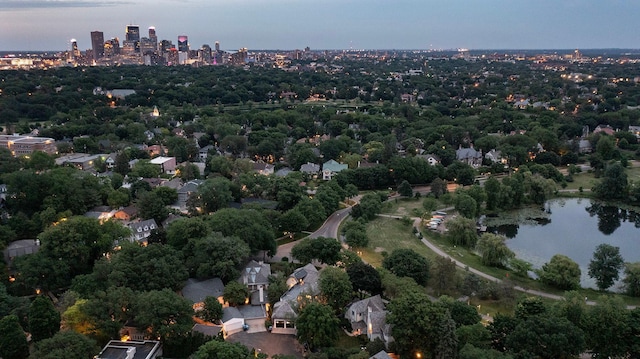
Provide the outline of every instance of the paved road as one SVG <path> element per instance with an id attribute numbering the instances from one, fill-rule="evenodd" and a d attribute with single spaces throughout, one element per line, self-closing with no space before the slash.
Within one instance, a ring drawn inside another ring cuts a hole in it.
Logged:
<path id="1" fill-rule="evenodd" d="M 321 227 L 307 237 L 305 238 L 316 238 L 321 237 L 334 238 L 338 239 L 338 233 L 339 227 L 342 221 L 347 218 L 351 210 L 351 206 L 337 211 L 330 215 Z M 270 260 L 274 262 L 281 261 L 284 256 L 292 260 L 291 255 L 291 248 L 301 241 L 299 240 L 278 246 L 276 254 Z"/>

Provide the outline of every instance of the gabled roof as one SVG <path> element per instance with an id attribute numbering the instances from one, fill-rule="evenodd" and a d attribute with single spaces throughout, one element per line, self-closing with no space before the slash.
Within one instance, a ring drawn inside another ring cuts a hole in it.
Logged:
<path id="1" fill-rule="evenodd" d="M 191 193 L 197 191 L 197 188 L 205 181 L 199 180 L 192 180 L 187 183 L 179 189 L 176 191 L 179 193 Z"/>
<path id="2" fill-rule="evenodd" d="M 316 173 L 320 171 L 320 167 L 318 164 L 307 162 L 307 163 L 302 165 L 300 169 L 300 172 L 309 173 Z"/>
<path id="3" fill-rule="evenodd" d="M 132 230 L 134 234 L 137 233 L 144 232 L 148 232 L 154 229 L 158 228 L 158 226 L 154 219 L 149 219 L 143 221 L 137 222 L 133 222 L 128 225 Z"/>
<path id="4" fill-rule="evenodd" d="M 369 358 L 370 359 L 392 359 L 386 351 L 382 350 Z"/>
<path id="5" fill-rule="evenodd" d="M 348 164 L 341 164 L 337 162 L 334 160 L 329 160 L 323 164 L 323 171 L 339 172 L 348 168 Z"/>
<path id="6" fill-rule="evenodd" d="M 280 301 L 274 306 L 274 310 L 272 314 L 272 318 L 277 318 L 292 319 L 297 318 L 297 313 L 294 311 L 289 302 L 284 301 Z"/>
<path id="7" fill-rule="evenodd" d="M 224 323 L 232 319 L 234 319 L 239 318 L 244 319 L 244 317 L 242 313 L 237 308 L 233 307 L 227 307 L 223 309 L 222 323 L 223 322 Z"/>
<path id="8" fill-rule="evenodd" d="M 478 151 L 477 151 L 473 148 L 459 148 L 456 152 L 456 158 L 459 160 L 463 160 L 473 158 L 479 159 L 482 158 L 482 153 Z"/>
<path id="9" fill-rule="evenodd" d="M 242 284 L 247 285 L 264 284 L 268 284 L 268 278 L 271 274 L 271 269 L 270 264 L 263 263 L 259 263 L 253 260 L 247 264 L 242 272 L 240 280 Z"/>
<path id="10" fill-rule="evenodd" d="M 357 313 L 366 313 L 370 307 L 372 312 L 379 312 L 385 310 L 385 306 L 379 294 L 375 296 L 371 297 L 355 302 L 349 306 L 348 310 L 353 311 Z"/>
<path id="11" fill-rule="evenodd" d="M 195 303 L 203 302 L 205 298 L 209 296 L 217 298 L 223 295 L 224 285 L 220 278 L 214 278 L 206 280 L 200 280 L 193 278 L 189 278 L 182 290 L 183 297 Z"/>

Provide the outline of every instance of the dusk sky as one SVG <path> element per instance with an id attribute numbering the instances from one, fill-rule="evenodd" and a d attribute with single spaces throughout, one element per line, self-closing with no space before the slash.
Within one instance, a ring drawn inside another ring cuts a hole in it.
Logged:
<path id="1" fill-rule="evenodd" d="M 187 35 L 192 49 L 219 41 L 222 49 L 233 50 L 243 47 L 251 49 L 302 49 L 307 46 L 313 49 L 440 49 L 464 48 L 477 49 L 535 49 L 640 48 L 640 33 L 636 22 L 640 11 L 640 1 L 632 0 L 327 0 L 320 1 L 297 0 L 0 0 L 0 51 L 19 50 L 66 50 L 70 48 L 69 40 L 75 37 L 81 50 L 90 49 L 90 31 L 103 31 L 106 39 L 118 36 L 122 42 L 126 24 L 140 25 L 141 36 L 146 36 L 148 26 L 155 26 L 159 39 L 169 39 L 176 45 L 178 35 Z"/>

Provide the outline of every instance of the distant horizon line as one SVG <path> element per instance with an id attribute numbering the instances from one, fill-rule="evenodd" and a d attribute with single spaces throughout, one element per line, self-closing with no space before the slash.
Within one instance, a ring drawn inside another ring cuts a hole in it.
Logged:
<path id="1" fill-rule="evenodd" d="M 436 52 L 454 52 L 463 50 L 473 52 L 494 52 L 501 51 L 510 52 L 525 51 L 529 52 L 534 51 L 573 51 L 577 50 L 582 51 L 605 51 L 609 50 L 622 51 L 640 51 L 640 48 L 611 47 L 597 48 L 581 48 L 577 47 L 569 48 L 474 48 L 464 48 L 441 48 L 437 49 L 429 48 L 360 48 L 341 48 L 311 49 L 312 52 L 331 51 L 350 51 L 354 52 L 375 51 L 400 51 L 404 52 L 411 51 Z M 0 50 L 0 53 L 50 53 L 65 52 L 70 50 Z M 304 51 L 304 48 L 277 48 L 271 49 L 264 48 L 260 49 L 249 49 L 249 51 L 297 51 L 295 50 Z M 238 51 L 236 50 L 222 50 L 225 51 Z M 200 49 L 195 47 L 193 50 Z M 85 50 L 92 50 L 90 48 Z"/>

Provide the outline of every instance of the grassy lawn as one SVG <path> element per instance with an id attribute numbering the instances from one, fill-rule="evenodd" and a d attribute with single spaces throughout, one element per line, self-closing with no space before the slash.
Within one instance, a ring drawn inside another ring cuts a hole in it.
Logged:
<path id="1" fill-rule="evenodd" d="M 369 244 L 368 248 L 361 251 L 361 257 L 367 262 L 375 267 L 381 266 L 383 257 L 382 252 L 391 253 L 394 249 L 401 248 L 409 248 L 429 258 L 433 257 L 434 253 L 429 250 L 412 232 L 412 226 L 404 224 L 401 220 L 389 218 L 379 218 L 367 224 L 367 234 L 369 238 Z"/>
<path id="2" fill-rule="evenodd" d="M 399 198 L 386 202 L 382 210 L 383 214 L 397 215 L 401 216 L 418 217 L 422 216 L 425 212 L 422 204 L 425 198 L 414 199 L 416 198 Z M 438 208 L 447 207 L 443 204 L 439 203 Z"/>
<path id="3" fill-rule="evenodd" d="M 566 189 L 571 189 L 578 190 L 581 186 L 585 190 L 589 190 L 597 184 L 601 180 L 594 177 L 594 173 L 583 172 L 573 175 L 574 182 L 567 182 L 567 186 Z"/>
<path id="4" fill-rule="evenodd" d="M 341 328 L 339 331 L 339 336 L 337 342 L 335 343 L 335 347 L 346 349 L 351 349 L 355 348 L 360 349 L 360 348 L 362 344 L 362 340 L 360 339 L 361 338 L 348 336 Z"/>

